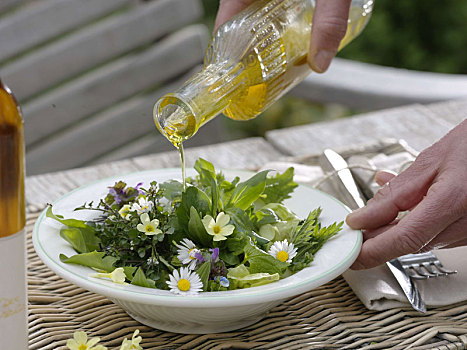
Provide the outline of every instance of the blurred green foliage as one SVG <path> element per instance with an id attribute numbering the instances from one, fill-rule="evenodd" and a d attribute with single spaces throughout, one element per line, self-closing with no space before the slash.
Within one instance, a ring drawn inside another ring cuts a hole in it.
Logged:
<path id="1" fill-rule="evenodd" d="M 467 0 L 451 0 L 447 1 L 431 0 L 415 0 L 405 1 L 383 0 L 375 0 L 373 14 L 367 26 L 360 36 L 340 52 L 338 56 L 364 62 L 388 66 L 435 72 L 448 73 L 467 74 Z"/>
<path id="2" fill-rule="evenodd" d="M 467 0 L 411 0 L 407 1 L 375 0 L 374 10 L 371 19 L 362 34 L 340 52 L 337 56 L 364 62 L 387 66 L 444 73 L 467 74 Z M 344 117 L 357 112 L 338 106 L 325 106 L 285 96 L 256 119 L 246 122 L 235 122 L 225 118 L 225 124 L 232 138 L 264 135 L 267 130 Z M 212 29 L 220 0 L 202 0 L 205 8 L 205 23 Z"/>

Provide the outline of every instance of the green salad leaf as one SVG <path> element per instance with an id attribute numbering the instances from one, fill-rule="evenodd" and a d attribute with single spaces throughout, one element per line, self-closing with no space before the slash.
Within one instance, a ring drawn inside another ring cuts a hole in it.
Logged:
<path id="1" fill-rule="evenodd" d="M 93 268 L 98 270 L 102 270 L 108 272 L 112 272 L 115 268 L 114 264 L 118 260 L 111 256 L 105 256 L 105 253 L 96 251 L 93 252 L 78 254 L 68 257 L 61 253 L 59 257 L 62 263 L 73 263 Z"/>

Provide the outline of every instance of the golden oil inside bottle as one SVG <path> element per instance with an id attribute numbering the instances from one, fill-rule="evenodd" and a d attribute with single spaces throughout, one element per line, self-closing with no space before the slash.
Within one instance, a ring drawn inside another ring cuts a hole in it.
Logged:
<path id="1" fill-rule="evenodd" d="M 4 87 L 0 80 L 0 238 L 8 236 L 18 232 L 24 228 L 25 224 L 24 181 L 24 165 L 23 122 L 17 104 L 13 97 Z"/>

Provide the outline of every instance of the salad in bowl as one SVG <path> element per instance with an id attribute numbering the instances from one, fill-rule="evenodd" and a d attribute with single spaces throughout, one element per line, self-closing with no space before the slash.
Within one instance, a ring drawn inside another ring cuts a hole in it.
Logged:
<path id="1" fill-rule="evenodd" d="M 342 221 L 349 210 L 336 200 L 316 190 L 296 184 L 293 180 L 293 167 L 281 174 L 269 175 L 270 171 L 232 175 L 228 172 L 217 172 L 213 165 L 205 160 L 198 158 L 185 187 L 169 174 L 130 174 L 114 181 L 102 180 L 71 193 L 47 208 L 38 220 L 33 237 L 36 250 L 45 263 L 61 276 L 80 286 L 104 295 L 123 307 L 134 318 L 148 325 L 165 330 L 186 333 L 202 333 L 232 330 L 255 322 L 264 316 L 267 310 L 289 297 L 311 289 L 339 275 L 356 259 L 361 243 L 361 233 L 349 229 Z M 313 197 L 319 197 L 314 206 L 310 203 Z"/>

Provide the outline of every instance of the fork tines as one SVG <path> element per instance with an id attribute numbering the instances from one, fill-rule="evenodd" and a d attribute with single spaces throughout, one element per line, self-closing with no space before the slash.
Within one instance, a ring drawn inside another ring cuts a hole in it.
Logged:
<path id="1" fill-rule="evenodd" d="M 430 251 L 426 253 L 412 254 L 405 255 L 397 259 L 401 262 L 403 267 L 411 278 L 416 279 L 425 279 L 437 277 L 441 276 L 445 276 L 457 273 L 457 271 L 445 269 L 439 260 L 434 253 Z"/>

